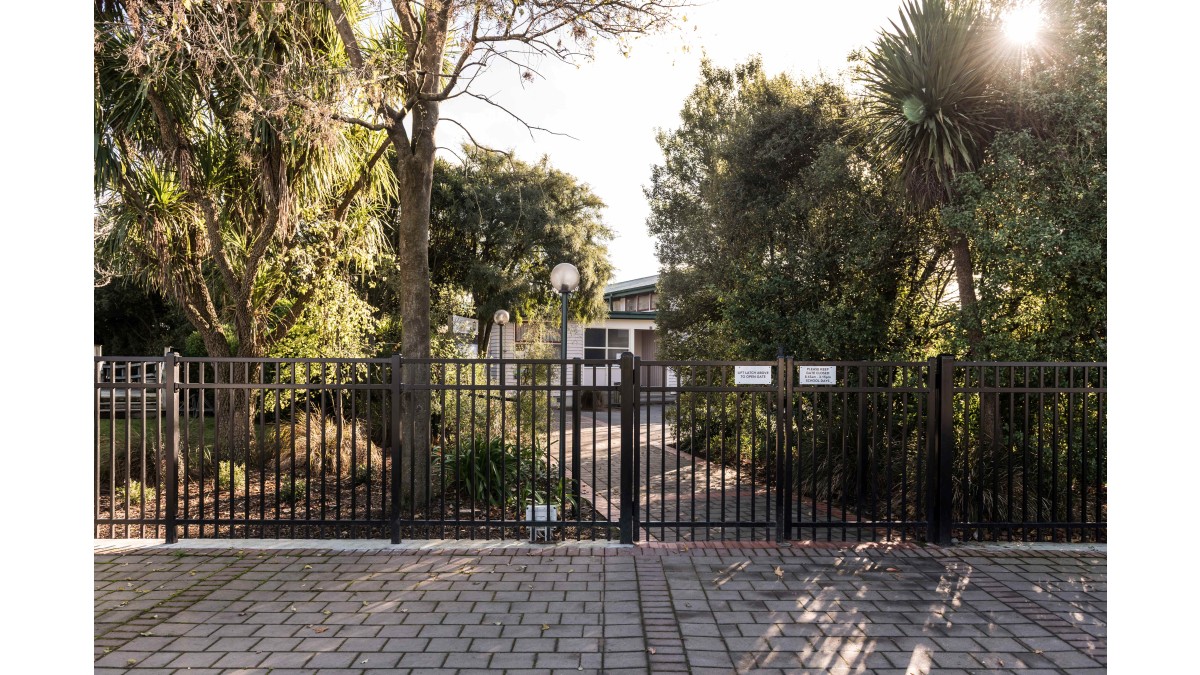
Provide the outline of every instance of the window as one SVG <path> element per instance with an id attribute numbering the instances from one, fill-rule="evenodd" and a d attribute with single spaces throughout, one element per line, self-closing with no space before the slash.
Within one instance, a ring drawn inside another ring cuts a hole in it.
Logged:
<path id="1" fill-rule="evenodd" d="M 527 346 L 538 342 L 558 345 L 561 341 L 559 331 L 551 329 L 548 325 L 533 323 L 529 324 L 515 324 L 515 351 L 522 352 L 526 351 Z"/>
<path id="2" fill-rule="evenodd" d="M 650 304 L 650 294 L 639 294 L 637 297 L 637 311 L 648 311 L 651 309 Z"/>
<path id="3" fill-rule="evenodd" d="M 621 353 L 630 351 L 629 331 L 625 329 L 613 329 L 587 328 L 584 334 L 584 359 L 617 359 Z"/>
<path id="4" fill-rule="evenodd" d="M 625 298 L 616 298 L 612 300 L 612 307 L 613 311 L 624 311 L 625 307 Z"/>

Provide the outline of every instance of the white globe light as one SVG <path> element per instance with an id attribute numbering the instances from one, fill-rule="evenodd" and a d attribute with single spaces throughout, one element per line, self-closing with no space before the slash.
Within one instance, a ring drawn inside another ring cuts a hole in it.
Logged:
<path id="1" fill-rule="evenodd" d="M 559 292 L 573 292 L 578 286 L 580 279 L 579 271 L 575 266 L 569 263 L 560 263 L 554 267 L 551 273 L 551 283 L 555 290 Z"/>
<path id="2" fill-rule="evenodd" d="M 494 323 L 501 325 L 505 325 L 509 320 L 510 316 L 508 312 L 504 309 L 500 309 L 495 311 L 493 317 Z"/>

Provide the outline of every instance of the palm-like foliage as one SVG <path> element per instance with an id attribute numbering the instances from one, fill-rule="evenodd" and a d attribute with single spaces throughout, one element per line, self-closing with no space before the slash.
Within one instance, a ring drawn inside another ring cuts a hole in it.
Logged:
<path id="1" fill-rule="evenodd" d="M 120 273 L 160 290 L 183 310 L 213 356 L 236 352 L 257 357 L 286 333 L 321 287 L 347 268 L 369 266 L 384 242 L 379 221 L 384 196 L 395 183 L 380 158 L 379 141 L 362 129 L 352 129 L 332 119 L 342 105 L 334 73 L 346 59 L 325 10 L 306 4 L 287 8 L 267 2 L 209 4 L 161 0 L 133 4 L 107 3 L 95 13 L 95 185 L 98 219 L 105 227 L 96 252 Z"/>
<path id="2" fill-rule="evenodd" d="M 944 0 L 910 0 L 903 5 L 899 23 L 891 22 L 893 31 L 882 33 L 867 55 L 862 77 L 866 88 L 868 113 L 875 129 L 874 136 L 885 151 L 899 158 L 907 193 L 923 207 L 946 202 L 952 180 L 958 172 L 974 170 L 995 127 L 997 116 L 988 85 L 989 72 L 994 64 L 993 29 L 974 2 L 948 2 Z"/>

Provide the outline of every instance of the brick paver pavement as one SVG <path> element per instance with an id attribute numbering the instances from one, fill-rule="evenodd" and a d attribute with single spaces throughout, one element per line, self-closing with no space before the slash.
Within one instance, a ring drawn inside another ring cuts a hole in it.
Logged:
<path id="1" fill-rule="evenodd" d="M 501 542 L 479 545 L 409 542 L 393 549 L 381 542 L 352 542 L 350 550 L 284 548 L 288 542 L 244 542 L 244 548 L 200 549 L 197 542 L 171 547 L 105 543 L 96 545 L 94 584 L 95 672 L 172 673 L 609 673 L 964 673 L 968 672 L 1103 673 L 1106 665 L 1106 554 L 1102 547 L 1018 547 L 942 548 L 870 544 L 780 547 L 760 542 L 723 547 L 705 543 L 651 544 L 634 548 L 598 543 L 535 545 Z M 325 542 L 294 542 L 296 546 L 319 546 Z"/>

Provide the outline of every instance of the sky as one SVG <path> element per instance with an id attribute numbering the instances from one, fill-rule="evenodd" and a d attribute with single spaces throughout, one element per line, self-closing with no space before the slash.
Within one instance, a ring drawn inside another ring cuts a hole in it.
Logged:
<path id="1" fill-rule="evenodd" d="M 891 18 L 898 16 L 899 0 L 858 0 L 843 2 L 804 0 L 713 0 L 684 10 L 676 30 L 636 39 L 627 58 L 611 43 L 598 43 L 594 60 L 576 65 L 545 59 L 533 65 L 544 77 L 523 83 L 516 68 L 502 64 L 476 80 L 472 90 L 489 96 L 530 124 L 573 137 L 530 131 L 507 114 L 474 99 L 461 97 L 444 104 L 441 113 L 466 127 L 481 145 L 514 151 L 518 158 L 531 162 L 547 154 L 552 165 L 579 178 L 608 205 L 603 218 L 616 235 L 609 246 L 615 282 L 658 273 L 653 240 L 647 232 L 648 205 L 643 193 L 653 165 L 661 161 L 655 131 L 677 127 L 682 104 L 699 80 L 699 63 L 705 54 L 718 66 L 731 67 L 759 53 L 768 74 L 787 72 L 796 77 L 845 70 L 849 52 L 868 45 Z M 443 122 L 437 130 L 439 145 L 455 149 L 468 139 L 454 124 Z"/>

